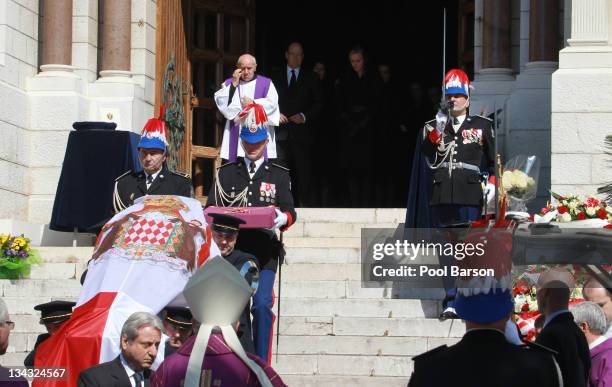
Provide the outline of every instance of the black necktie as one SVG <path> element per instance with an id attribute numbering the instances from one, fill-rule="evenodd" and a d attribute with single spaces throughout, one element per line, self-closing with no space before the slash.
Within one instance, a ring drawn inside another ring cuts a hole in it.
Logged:
<path id="1" fill-rule="evenodd" d="M 148 186 L 149 185 L 152 184 L 153 178 L 153 176 L 151 175 L 147 175 L 146 181 Z"/>
<path id="2" fill-rule="evenodd" d="M 291 71 L 291 77 L 289 83 L 289 87 L 291 87 L 295 84 L 296 80 L 295 70 L 293 68 Z"/>
<path id="3" fill-rule="evenodd" d="M 140 373 L 136 373 L 133 375 L 135 382 L 135 386 L 138 387 L 142 387 L 142 377 Z"/>
<path id="4" fill-rule="evenodd" d="M 458 125 L 460 124 L 458 119 L 457 117 L 453 117 L 453 125 Z"/>
<path id="5" fill-rule="evenodd" d="M 255 172 L 255 163 L 253 162 L 251 162 L 249 168 L 249 172 L 250 174 L 254 174 Z"/>

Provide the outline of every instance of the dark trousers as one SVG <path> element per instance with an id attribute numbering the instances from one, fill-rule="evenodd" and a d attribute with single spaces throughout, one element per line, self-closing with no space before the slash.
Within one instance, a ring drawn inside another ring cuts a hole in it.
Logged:
<path id="1" fill-rule="evenodd" d="M 283 166 L 290 169 L 291 183 L 291 187 L 296 207 L 312 207 L 314 204 L 314 194 L 315 190 L 313 186 L 312 171 L 311 167 L 313 159 L 317 157 L 316 153 L 312 152 L 314 145 L 307 141 L 297 141 L 290 138 L 286 140 L 277 140 L 277 162 Z"/>
<path id="2" fill-rule="evenodd" d="M 253 322 L 252 324 L 256 355 L 258 356 L 269 364 L 271 363 L 271 351 L 273 336 L 273 328 L 276 317 L 272 310 L 274 303 L 274 285 L 276 272 L 265 269 L 260 272 L 259 284 L 256 292 L 253 297 L 253 302 L 251 311 L 253 316 Z"/>
<path id="3" fill-rule="evenodd" d="M 452 205 L 448 204 L 431 206 L 431 212 L 432 226 L 435 228 L 443 228 L 463 222 L 470 222 L 479 219 L 481 215 L 481 206 Z M 450 277 L 443 277 L 443 283 L 446 294 L 443 304 L 443 308 L 454 307 L 454 301 L 456 294 L 455 280 Z M 439 256 L 439 262 L 440 266 L 451 266 L 456 259 L 452 256 L 442 255 Z"/>

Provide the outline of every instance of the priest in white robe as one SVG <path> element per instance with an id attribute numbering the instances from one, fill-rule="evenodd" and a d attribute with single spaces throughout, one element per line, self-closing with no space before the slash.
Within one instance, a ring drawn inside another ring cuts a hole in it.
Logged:
<path id="1" fill-rule="evenodd" d="M 244 157 L 244 151 L 240 145 L 239 136 L 239 126 L 234 121 L 239 112 L 247 105 L 254 103 L 264 106 L 268 119 L 268 143 L 265 156 L 269 158 L 277 158 L 274 127 L 279 125 L 280 113 L 278 103 L 278 94 L 271 80 L 261 75 L 256 75 L 256 58 L 249 54 L 245 54 L 240 56 L 237 62 L 237 67 L 230 78 L 223 82 L 221 89 L 216 92 L 214 96 L 215 102 L 219 110 L 227 120 L 224 131 L 221 149 L 221 158 L 234 162 L 237 157 Z"/>

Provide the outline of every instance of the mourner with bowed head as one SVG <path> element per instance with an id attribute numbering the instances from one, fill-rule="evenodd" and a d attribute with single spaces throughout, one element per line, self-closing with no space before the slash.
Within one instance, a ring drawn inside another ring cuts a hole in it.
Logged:
<path id="1" fill-rule="evenodd" d="M 80 374 L 77 382 L 79 387 L 90 387 L 94 386 L 105 387 L 139 387 L 148 386 L 151 373 L 151 367 L 156 358 L 163 328 L 159 318 L 149 313 L 143 312 L 136 312 L 129 316 L 122 328 L 120 343 L 121 354 L 113 360 L 84 370 Z"/>

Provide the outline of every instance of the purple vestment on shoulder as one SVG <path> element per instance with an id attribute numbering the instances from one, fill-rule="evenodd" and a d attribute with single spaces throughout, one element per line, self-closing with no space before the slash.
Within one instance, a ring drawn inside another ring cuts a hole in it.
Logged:
<path id="1" fill-rule="evenodd" d="M 612 339 L 608 339 L 590 350 L 591 360 L 591 367 L 589 379 L 589 387 L 612 386 Z"/>
<path id="2" fill-rule="evenodd" d="M 212 370 L 211 385 L 232 386 L 260 386 L 258 379 L 242 360 L 227 346 L 221 334 L 213 333 L 210 337 L 203 363 L 202 370 Z M 164 360 L 151 379 L 151 387 L 172 387 L 183 386 L 188 366 L 189 359 L 195 340 L 196 336 L 191 336 L 178 351 Z M 248 353 L 250 359 L 256 362 L 264 371 L 274 386 L 286 386 L 278 374 L 261 359 Z"/>

